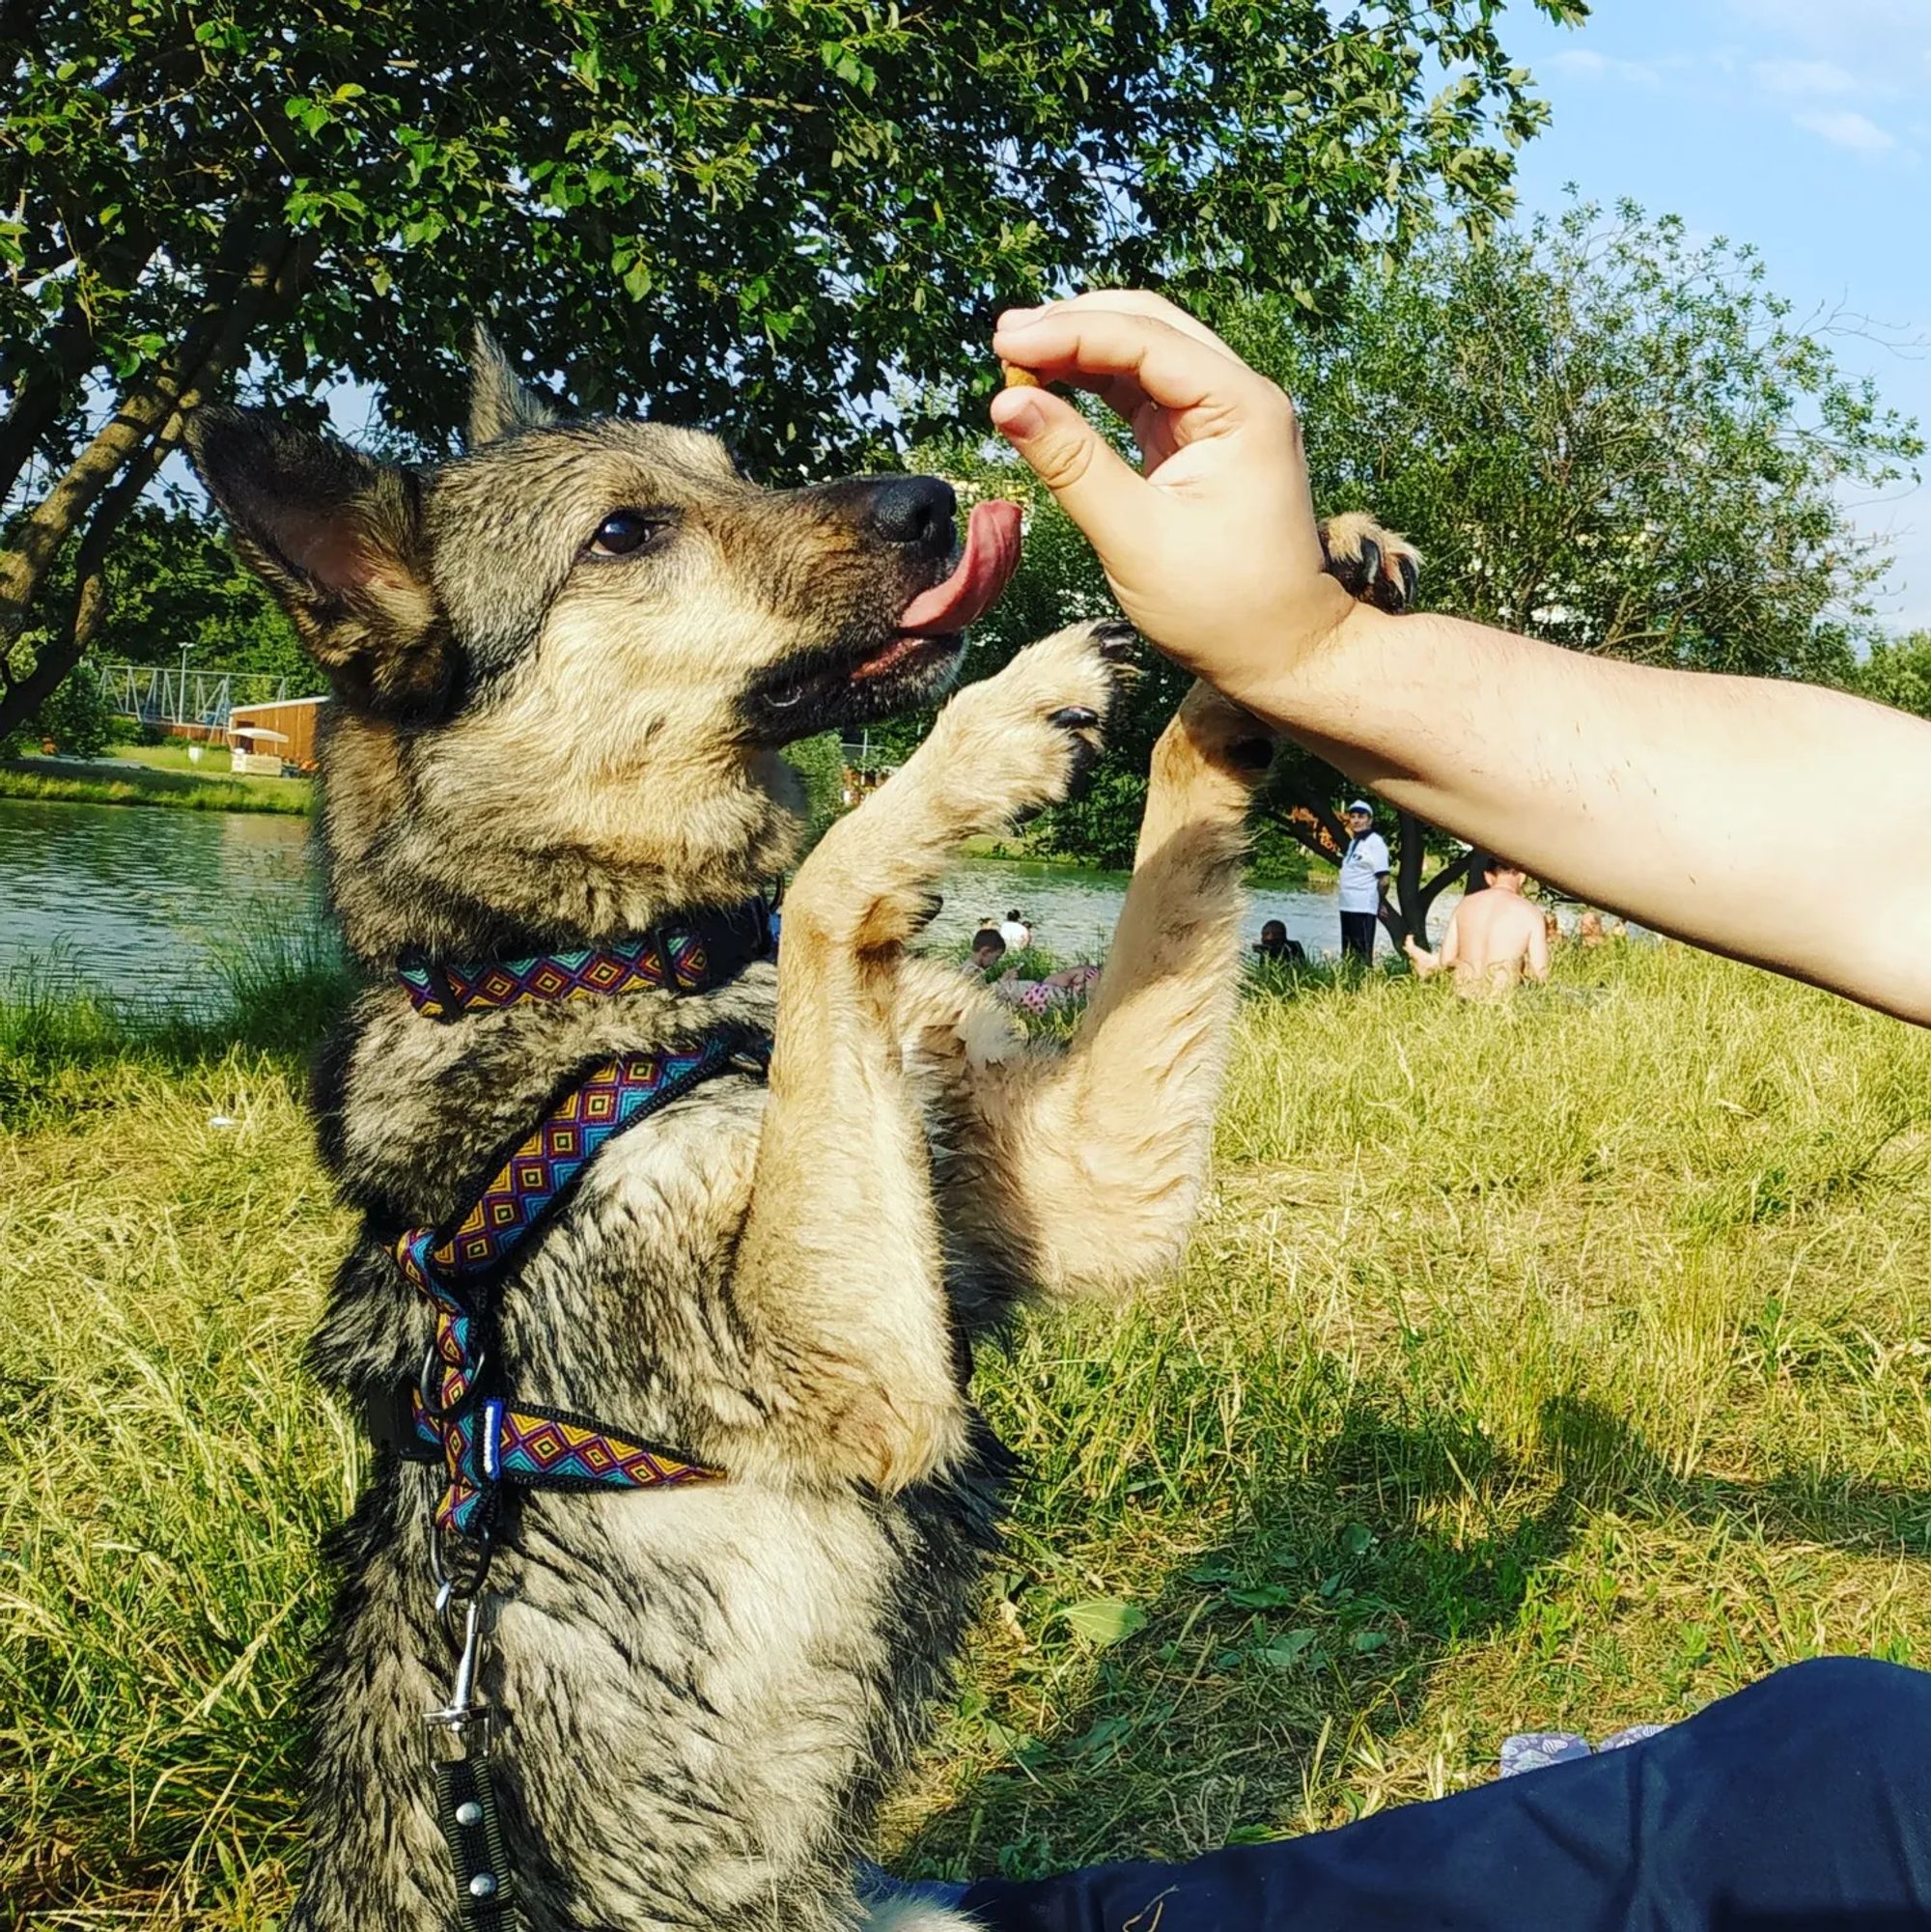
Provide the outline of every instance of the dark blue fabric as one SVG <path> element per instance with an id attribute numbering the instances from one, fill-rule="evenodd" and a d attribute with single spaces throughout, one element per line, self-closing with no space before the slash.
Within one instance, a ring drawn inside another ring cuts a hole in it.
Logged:
<path id="1" fill-rule="evenodd" d="M 1640 1744 L 1380 1814 L 1344 1829 L 1263 1845 L 1232 1847 L 1186 1863 L 1123 1862 L 1026 1884 L 985 1880 L 967 1890 L 962 1908 L 997 1932 L 1902 1932 L 1931 1929 L 1931 1675 L 1871 1661 L 1828 1658 L 1791 1666 Z"/>

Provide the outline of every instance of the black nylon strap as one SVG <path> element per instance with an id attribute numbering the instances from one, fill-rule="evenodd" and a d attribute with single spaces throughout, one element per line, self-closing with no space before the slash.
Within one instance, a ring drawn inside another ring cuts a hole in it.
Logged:
<path id="1" fill-rule="evenodd" d="M 517 1906 L 515 1883 L 502 1834 L 489 1758 L 480 1754 L 437 1761 L 434 1766 L 439 1824 L 450 1855 L 461 1922 L 471 1932 L 521 1932 L 522 1921 Z"/>

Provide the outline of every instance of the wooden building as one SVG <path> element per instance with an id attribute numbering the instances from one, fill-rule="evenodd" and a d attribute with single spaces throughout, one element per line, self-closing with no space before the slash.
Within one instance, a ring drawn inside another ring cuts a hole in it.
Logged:
<path id="1" fill-rule="evenodd" d="M 236 707 L 230 715 L 228 730 L 235 770 L 277 774 L 288 767 L 306 773 L 316 766 L 316 731 L 320 707 L 327 701 L 324 696 Z"/>

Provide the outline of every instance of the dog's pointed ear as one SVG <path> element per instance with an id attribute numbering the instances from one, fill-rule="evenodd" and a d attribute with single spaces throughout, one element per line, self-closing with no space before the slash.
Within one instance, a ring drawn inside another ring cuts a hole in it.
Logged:
<path id="1" fill-rule="evenodd" d="M 323 432 L 261 411 L 210 405 L 193 412 L 186 438 L 198 472 L 233 527 L 239 549 L 288 611 L 304 644 L 346 703 L 378 714 L 417 721 L 439 714 L 455 680 L 456 655 L 448 625 L 429 580 L 420 482 L 407 471 L 370 461 Z"/>
<path id="2" fill-rule="evenodd" d="M 472 379 L 467 443 L 472 451 L 506 435 L 546 425 L 556 420 L 552 409 L 521 380 L 511 362 L 485 327 L 479 324 L 475 328 L 470 361 Z"/>

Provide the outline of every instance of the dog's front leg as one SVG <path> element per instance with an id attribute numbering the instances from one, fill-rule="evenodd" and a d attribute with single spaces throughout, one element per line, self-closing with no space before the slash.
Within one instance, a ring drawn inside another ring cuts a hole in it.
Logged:
<path id="1" fill-rule="evenodd" d="M 900 1487 L 943 1467 L 964 1448 L 967 1415 L 946 1299 L 940 1229 L 933 1199 L 925 1120 L 902 1067 L 897 1021 L 899 968 L 905 944 L 930 914 L 930 888 L 962 841 L 1065 795 L 1112 704 L 1121 642 L 1084 625 L 1031 648 L 996 676 L 957 694 L 908 765 L 827 834 L 800 870 L 786 901 L 770 1095 L 732 1285 L 733 1302 L 774 1371 L 765 1414 L 784 1435 L 786 1463 L 814 1465 L 827 1477 Z"/>
<path id="2" fill-rule="evenodd" d="M 1003 1045 L 979 1017 L 939 1018 L 955 997 L 934 972 L 909 983 L 903 1023 L 938 1089 L 951 1131 L 941 1182 L 948 1223 L 1010 1293 L 1028 1289 L 1053 1296 L 1119 1291 L 1167 1267 L 1183 1248 L 1205 1174 L 1236 996 L 1245 823 L 1252 788 L 1267 770 L 1273 746 L 1256 721 L 1203 685 L 1196 685 L 1156 745 L 1133 874 L 1101 979 L 1067 1050 Z"/>
<path id="3" fill-rule="evenodd" d="M 1104 973 L 1066 1052 L 983 1050 L 984 1023 L 938 1020 L 947 993 L 929 979 L 910 992 L 902 1024 L 921 1045 L 956 1129 L 943 1184 L 948 1220 L 1007 1284 L 1059 1296 L 1118 1293 L 1179 1258 L 1205 1178 L 1239 981 L 1245 823 L 1252 791 L 1266 772 L 1272 749 L 1254 718 L 1198 683 L 1155 746 L 1133 872 Z M 1321 531 L 1330 572 L 1358 598 L 1396 611 L 1412 594 L 1419 560 L 1413 548 L 1361 516 L 1329 521 Z"/>

